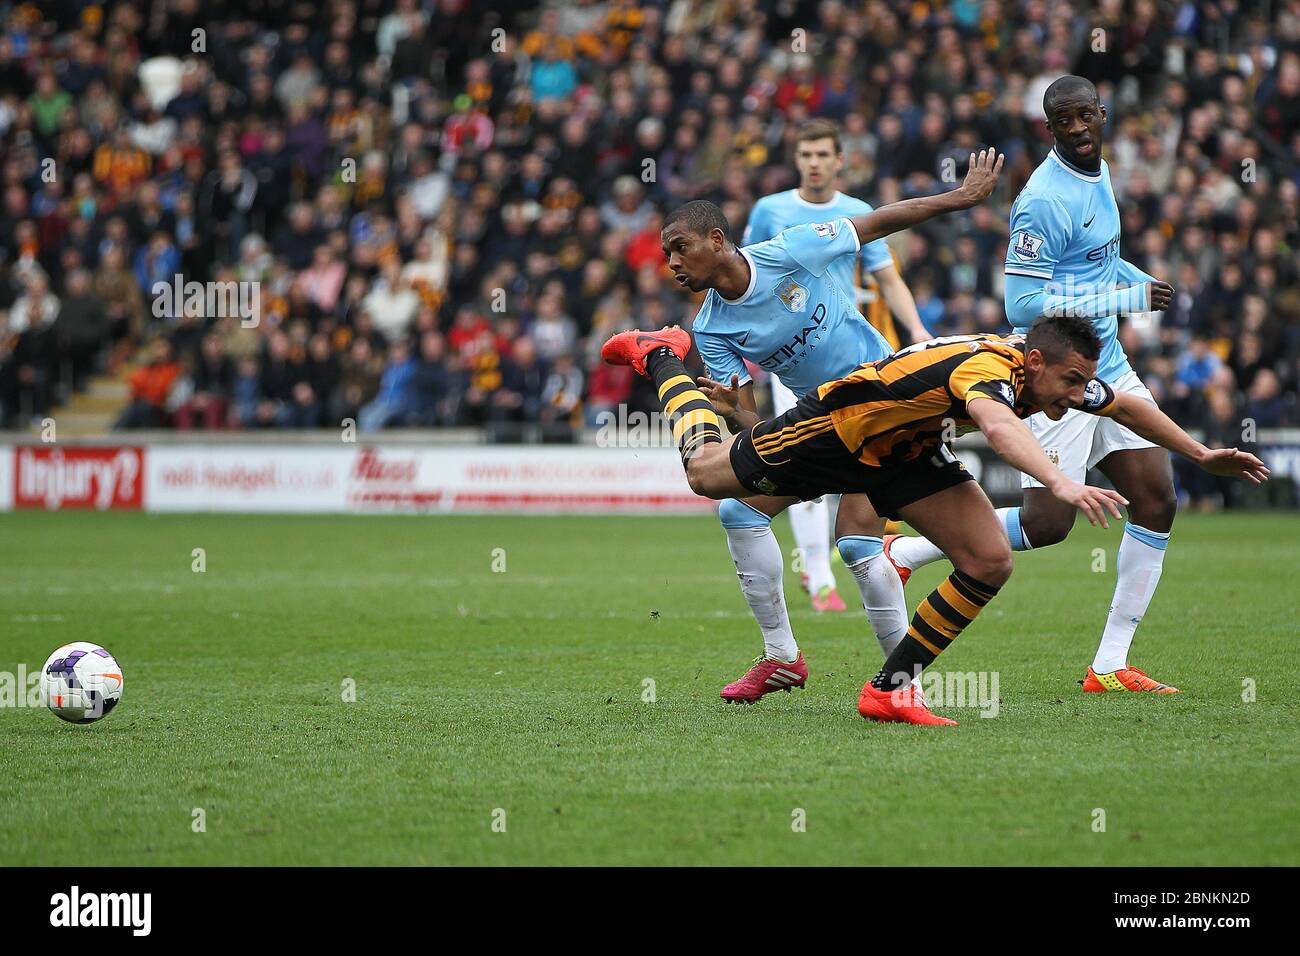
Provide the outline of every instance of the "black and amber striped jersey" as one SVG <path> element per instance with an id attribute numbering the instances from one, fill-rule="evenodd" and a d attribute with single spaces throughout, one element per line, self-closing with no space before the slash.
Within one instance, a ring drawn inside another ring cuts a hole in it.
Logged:
<path id="1" fill-rule="evenodd" d="M 875 466 L 912 460 L 942 441 L 975 428 L 966 408 L 970 401 L 986 399 L 1002 402 L 1023 419 L 1040 410 L 1024 399 L 1025 359 L 1024 336 L 968 335 L 936 339 L 904 349 L 880 361 L 860 366 L 846 377 L 823 385 L 816 391 L 829 422 L 847 449 L 864 464 Z M 1105 416 L 1111 412 L 1115 395 L 1106 383 L 1094 378 L 1085 388 L 1084 411 Z"/>

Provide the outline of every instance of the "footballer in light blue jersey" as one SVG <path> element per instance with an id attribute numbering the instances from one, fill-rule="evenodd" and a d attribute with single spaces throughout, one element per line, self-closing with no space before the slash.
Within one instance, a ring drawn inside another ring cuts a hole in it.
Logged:
<path id="1" fill-rule="evenodd" d="M 1060 312 L 1091 318 L 1104 346 L 1096 375 L 1106 381 L 1114 382 L 1132 369 L 1118 338 L 1118 311 L 1139 312 L 1150 310 L 1147 284 L 1157 280 L 1119 257 L 1121 222 L 1107 163 L 1103 160 L 1096 170 L 1084 170 L 1063 159 L 1054 146 L 1015 201 L 1010 218 L 1010 237 L 1005 262 L 1008 313 L 1017 333 L 1024 333 L 1039 314 Z M 1040 283 L 1021 279 L 1047 281 L 1041 295 L 1036 295 Z"/>
<path id="2" fill-rule="evenodd" d="M 1154 398 L 1133 370 L 1118 339 L 1118 313 L 1166 310 L 1175 290 L 1120 258 L 1120 217 L 1107 166 L 1101 155 L 1107 112 L 1092 82 L 1074 75 L 1058 78 L 1044 91 L 1043 108 L 1053 147 L 1013 204 L 1005 266 L 1005 308 L 1015 330 L 1021 333 L 1041 315 L 1064 315 L 1091 319 L 1102 344 L 1095 375 L 1115 391 L 1154 405 Z M 1136 629 L 1146 612 L 1160 578 L 1177 506 L 1167 451 L 1115 421 L 1071 410 L 1055 421 L 1039 412 L 1026 421 L 1035 438 L 1066 478 L 1082 482 L 1091 468 L 1099 469 L 1127 501 L 1127 520 L 1116 563 L 1117 582 L 1098 648 L 1081 684 L 1086 693 L 1175 693 L 1178 689 L 1161 683 L 1131 665 L 1130 652 Z M 998 511 L 1014 551 L 1037 549 L 1063 541 L 1075 522 L 1075 510 L 1030 475 L 1023 475 L 1024 506 Z M 915 568 L 937 559 L 938 551 L 922 538 L 894 541 L 891 553 L 904 567 Z"/>
<path id="3" fill-rule="evenodd" d="M 883 239 L 874 239 L 858 248 L 833 257 L 824 270 L 842 292 L 852 321 L 838 322 L 808 343 L 811 362 L 792 362 L 768 377 L 774 416 L 793 409 L 809 381 L 823 375 L 844 376 L 869 356 L 879 354 L 880 344 L 869 330 L 874 327 L 891 349 L 898 345 L 893 319 L 902 324 L 913 341 L 926 337 L 913 297 L 895 267 L 891 252 Z M 794 159 L 799 178 L 799 187 L 760 198 L 751 211 L 741 245 L 754 248 L 777 239 L 792 227 L 829 223 L 832 231 L 843 218 L 871 214 L 871 205 L 837 191 L 834 184 L 845 163 L 838 126 L 823 118 L 802 123 L 797 133 Z M 831 564 L 832 508 L 827 499 L 794 504 L 787 510 L 798 553 L 803 555 L 801 582 L 816 612 L 837 611 L 849 608 L 838 592 Z M 711 324 L 719 331 L 700 340 L 712 372 L 722 381 L 729 381 L 728 369 L 739 378 L 744 375 L 744 351 L 754 328 L 765 328 L 740 310 L 733 321 L 712 306 L 703 326 Z M 812 323 L 772 297 L 775 330 L 785 324 L 784 340 L 759 343 L 769 349 L 756 356 L 761 360 L 804 334 Z M 859 311 L 859 264 L 871 274 L 887 307 L 875 321 L 853 315 Z M 890 616 L 890 626 L 875 629 L 888 631 L 907 615 L 900 588 L 864 601 L 879 617 Z M 878 541 L 876 524 L 865 520 L 870 507 L 863 506 L 855 530 L 863 534 L 846 547 L 868 554 Z M 724 524 L 732 524 L 737 514 L 745 523 L 762 522 L 765 517 L 739 501 L 728 501 L 719 509 Z M 800 241 L 797 233 L 782 240 L 783 246 L 758 252 L 756 260 L 781 262 L 777 253 Z M 738 558 L 737 571 L 743 574 L 761 570 Z M 735 325 L 733 342 L 725 342 L 727 323 Z M 795 648 L 792 643 L 771 649 L 788 655 Z M 796 392 L 785 380 L 803 375 Z M 891 616 L 884 609 L 895 599 L 899 610 Z M 741 395 L 747 404 L 753 401 L 751 385 Z M 768 609 L 761 604 L 754 612 L 760 621 Z M 832 238 L 825 252 L 838 249 Z M 887 590 L 890 582 L 881 580 L 880 590 Z"/>
<path id="4" fill-rule="evenodd" d="M 844 374 L 856 365 L 881 359 L 893 352 L 888 343 L 858 312 L 848 292 L 830 270 L 840 260 L 852 261 L 862 249 L 854 225 L 847 217 L 822 222 L 796 226 L 779 233 L 776 238 L 738 249 L 749 268 L 749 287 L 736 299 L 727 300 L 715 289 L 710 289 L 692 327 L 696 346 L 711 378 L 726 383 L 735 376 L 741 385 L 750 381 L 746 360 L 779 377 L 797 397 Z"/>
<path id="5" fill-rule="evenodd" d="M 726 417 L 731 430 L 742 433 L 758 421 L 746 359 L 771 372 L 806 401 L 814 401 L 816 387 L 844 376 L 851 367 L 888 356 L 890 346 L 859 313 L 830 270 L 839 261 L 854 262 L 863 245 L 946 212 L 969 208 L 990 196 L 1004 161 L 991 150 L 974 159 L 963 185 L 947 193 L 904 201 L 865 214 L 797 225 L 766 241 L 738 248 L 731 240 L 727 221 L 715 204 L 701 200 L 686 203 L 668 216 L 661 234 L 664 252 L 679 287 L 707 294 L 692 325 L 693 341 L 709 372 L 696 392 L 680 361 L 685 353 L 674 351 L 669 365 L 655 342 L 666 342 L 675 334 L 626 332 L 607 342 L 602 352 L 608 361 L 635 365 L 649 349 L 660 359 L 654 377 L 685 461 L 718 432 L 717 418 L 710 419 L 706 401 Z M 721 501 L 719 511 L 742 590 L 763 635 L 764 655 L 743 677 L 722 688 L 723 700 L 751 702 L 772 691 L 803 685 L 808 673 L 791 629 L 782 589 L 784 557 L 770 526 L 772 518 L 798 500 L 791 497 L 752 496 Z M 839 549 L 864 590 L 864 604 L 883 651 L 893 646 L 907 630 L 906 604 L 899 575 L 867 574 L 867 569 L 887 570 L 882 541 L 883 523 L 864 494 L 845 495 L 835 523 Z M 811 139 L 834 139 L 831 132 Z M 660 381 L 666 367 L 673 373 Z"/>

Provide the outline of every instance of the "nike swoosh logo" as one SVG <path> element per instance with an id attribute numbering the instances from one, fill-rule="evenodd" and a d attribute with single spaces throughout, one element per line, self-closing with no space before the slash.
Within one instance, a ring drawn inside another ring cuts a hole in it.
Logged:
<path id="1" fill-rule="evenodd" d="M 1095 213 L 1094 216 L 1085 222 L 1083 226 L 1085 229 L 1089 227 L 1095 219 Z"/>
<path id="2" fill-rule="evenodd" d="M 746 331 L 744 334 L 738 337 L 738 342 L 742 347 L 746 345 L 750 332 Z"/>

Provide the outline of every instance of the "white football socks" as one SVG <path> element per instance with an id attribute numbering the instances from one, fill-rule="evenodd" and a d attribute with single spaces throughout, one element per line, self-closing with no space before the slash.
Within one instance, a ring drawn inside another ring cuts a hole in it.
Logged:
<path id="1" fill-rule="evenodd" d="M 903 566 L 914 570 L 945 557 L 943 553 L 925 537 L 903 536 L 894 541 L 891 547 L 891 554 L 895 562 Z M 1021 507 L 1009 507 L 996 510 L 996 514 L 1001 522 L 1008 536 L 1013 551 L 1023 551 L 1032 549 L 1032 545 L 1028 540 L 1021 527 L 1020 517 Z"/>
<path id="2" fill-rule="evenodd" d="M 839 539 L 837 543 L 840 551 L 859 588 L 868 620 L 874 632 L 884 658 L 887 659 L 906 634 L 910 623 L 902 581 L 890 561 L 884 556 L 882 539 L 868 536 L 847 536 Z M 912 681 L 919 686 L 919 675 Z"/>
<path id="3" fill-rule="evenodd" d="M 913 536 L 901 536 L 894 540 L 891 546 L 891 554 L 895 562 L 913 570 L 944 558 L 944 554 L 925 537 Z"/>
<path id="4" fill-rule="evenodd" d="M 882 554 L 871 557 L 848 566 L 858 584 L 867 618 L 875 634 L 884 657 L 888 658 L 907 631 L 909 624 L 902 582 L 894 568 Z"/>
<path id="5" fill-rule="evenodd" d="M 1131 523 L 1126 524 L 1117 557 L 1117 582 L 1103 635 L 1092 665 L 1094 672 L 1100 674 L 1111 673 L 1128 665 L 1128 654 L 1137 627 L 1147 610 L 1160 578 L 1169 534 L 1153 532 Z"/>
<path id="6" fill-rule="evenodd" d="M 762 632 L 766 657 L 787 662 L 795 661 L 799 653 L 790 624 L 782 586 L 783 558 L 781 548 L 769 524 L 752 527 L 725 527 L 730 552 L 733 558 L 743 594 Z"/>
<path id="7" fill-rule="evenodd" d="M 815 595 L 825 587 L 834 587 L 835 582 L 830 563 L 830 535 L 829 508 L 824 500 L 796 504 L 787 509 L 796 544 L 803 556 L 804 569 L 808 576 L 810 592 Z"/>

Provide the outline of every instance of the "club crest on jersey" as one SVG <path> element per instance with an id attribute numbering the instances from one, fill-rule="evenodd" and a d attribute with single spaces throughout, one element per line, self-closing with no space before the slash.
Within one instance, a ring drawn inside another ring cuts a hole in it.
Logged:
<path id="1" fill-rule="evenodd" d="M 809 294 L 807 289 L 793 280 L 787 277 L 773 289 L 773 293 L 785 306 L 791 313 L 798 313 L 804 311 L 807 303 Z"/>
<path id="2" fill-rule="evenodd" d="M 830 222 L 816 223 L 811 226 L 820 238 L 832 239 L 836 236 L 838 229 L 837 224 L 834 220 Z"/>
<path id="3" fill-rule="evenodd" d="M 1017 258 L 1026 261 L 1035 261 L 1039 259 L 1040 250 L 1044 242 L 1044 238 L 1022 231 L 1017 234 L 1013 251 Z"/>

